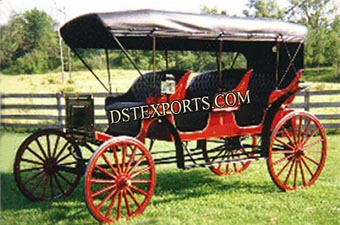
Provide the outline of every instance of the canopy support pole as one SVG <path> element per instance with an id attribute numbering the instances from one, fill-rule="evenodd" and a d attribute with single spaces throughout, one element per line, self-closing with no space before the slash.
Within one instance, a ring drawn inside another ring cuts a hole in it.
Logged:
<path id="1" fill-rule="evenodd" d="M 222 87 L 222 61 L 223 45 L 223 40 L 220 40 L 219 43 L 219 47 L 218 62 L 218 67 L 219 79 L 218 83 L 219 81 L 219 87 Z"/>
<path id="2" fill-rule="evenodd" d="M 108 75 L 109 91 L 110 96 L 112 92 L 112 88 L 111 77 L 110 70 L 109 59 L 108 50 L 106 47 L 105 52 L 106 57 L 107 71 Z"/>
<path id="3" fill-rule="evenodd" d="M 125 55 L 137 71 L 142 78 L 142 80 L 146 83 L 149 88 L 152 88 L 150 84 L 145 78 L 140 70 L 136 64 L 133 60 L 132 58 L 121 43 L 118 39 L 113 33 L 112 35 L 115 41 L 120 48 L 121 50 Z"/>
<path id="4" fill-rule="evenodd" d="M 154 36 L 152 36 L 152 55 L 153 71 L 153 86 L 155 86 L 156 82 L 156 37 Z"/>
<path id="5" fill-rule="evenodd" d="M 79 53 L 75 48 L 72 48 L 73 51 L 76 55 L 81 61 L 85 66 L 92 74 L 100 83 L 104 88 L 106 91 L 110 92 L 109 90 L 96 74 L 85 60 L 86 59 L 83 59 Z"/>
<path id="6" fill-rule="evenodd" d="M 168 50 L 165 50 L 165 58 L 166 68 L 167 72 L 169 70 L 169 66 L 168 55 Z"/>
<path id="7" fill-rule="evenodd" d="M 234 66 L 238 57 L 239 57 L 240 53 L 241 52 L 237 52 L 236 55 L 233 60 L 231 64 L 229 69 L 232 69 Z"/>
<path id="8" fill-rule="evenodd" d="M 278 79 L 279 73 L 279 64 L 280 56 L 279 58 L 280 52 L 280 48 L 279 35 L 276 39 L 276 63 L 275 68 L 276 66 L 275 71 L 275 79 L 276 89 L 278 89 L 279 83 L 278 85 L 279 79 L 278 81 L 279 77 Z"/>

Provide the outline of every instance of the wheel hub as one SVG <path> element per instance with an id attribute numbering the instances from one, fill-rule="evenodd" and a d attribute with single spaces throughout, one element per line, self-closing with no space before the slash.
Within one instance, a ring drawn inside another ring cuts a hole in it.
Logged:
<path id="1" fill-rule="evenodd" d="M 296 150 L 295 148 L 295 153 L 297 157 L 299 157 L 303 155 L 304 153 L 304 151 L 302 147 L 301 146 L 297 146 Z"/>
<path id="2" fill-rule="evenodd" d="M 123 189 L 131 185 L 131 181 L 130 178 L 129 180 L 127 176 L 123 175 L 119 176 L 116 180 L 116 184 L 119 189 Z"/>
<path id="3" fill-rule="evenodd" d="M 53 175 L 57 170 L 57 163 L 55 159 L 53 158 L 48 158 L 44 163 L 44 165 L 43 166 L 45 171 L 47 175 Z"/>

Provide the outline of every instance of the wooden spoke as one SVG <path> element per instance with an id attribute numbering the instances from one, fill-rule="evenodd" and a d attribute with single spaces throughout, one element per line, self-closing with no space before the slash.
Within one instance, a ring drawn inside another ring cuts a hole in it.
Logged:
<path id="1" fill-rule="evenodd" d="M 280 140 L 274 139 L 280 142 L 282 144 L 286 146 L 291 149 L 292 149 L 296 146 L 295 145 L 296 142 L 292 140 L 289 133 L 285 127 L 283 125 L 282 128 L 283 132 L 284 130 L 285 136 L 286 137 L 287 137 L 289 141 L 289 143 L 294 144 L 294 146 L 292 146 L 289 144 Z"/>
<path id="2" fill-rule="evenodd" d="M 145 196 L 149 195 L 147 194 L 149 193 L 147 193 L 141 189 L 136 186 L 132 185 L 131 184 L 130 188 Z"/>
<path id="3" fill-rule="evenodd" d="M 112 150 L 113 152 L 114 157 L 116 165 L 117 165 L 118 172 L 121 173 L 122 171 L 120 166 L 120 162 L 119 162 L 117 154 L 117 149 L 115 145 Z"/>
<path id="4" fill-rule="evenodd" d="M 267 166 L 272 179 L 278 187 L 285 191 L 301 189 L 312 185 L 316 180 L 324 167 L 326 154 L 326 135 L 320 123 L 316 117 L 307 112 L 292 112 L 281 118 L 272 131 L 268 148 L 268 153 Z M 290 138 L 286 139 L 287 142 L 280 138 L 282 134 L 280 131 L 282 130 L 287 138 L 289 133 L 285 126 L 290 123 L 292 123 L 292 130 L 294 137 L 294 141 Z M 277 150 L 276 142 L 282 144 L 284 148 L 279 150 Z M 284 171 L 288 170 L 287 174 L 283 177 Z"/>
<path id="5" fill-rule="evenodd" d="M 304 187 L 306 185 L 306 181 L 304 172 L 303 167 L 301 160 L 298 161 L 300 169 L 300 171 L 302 180 Z"/>
<path id="6" fill-rule="evenodd" d="M 34 152 L 36 151 L 32 150 L 29 146 L 27 146 L 27 150 L 40 160 L 42 163 L 46 160 L 45 159 L 41 157 L 41 156 Z"/>
<path id="7" fill-rule="evenodd" d="M 117 192 L 117 189 L 112 190 L 108 195 L 107 193 L 107 196 L 97 205 L 97 209 L 100 210 L 103 206 L 109 199 L 110 198 Z M 91 196 L 94 197 L 96 196 Z"/>
<path id="8" fill-rule="evenodd" d="M 123 136 L 114 138 L 102 144 L 93 155 L 89 163 L 85 176 L 85 186 L 84 184 L 86 202 L 90 212 L 99 222 L 115 222 L 121 220 L 125 220 L 140 214 L 144 211 L 153 194 L 155 183 L 155 171 L 153 162 L 150 153 L 140 141 L 130 137 Z M 99 163 L 103 164 L 102 159 L 104 159 L 108 167 L 112 169 L 112 173 L 102 167 Z M 137 176 L 147 172 L 148 178 L 139 178 L 135 179 Z M 110 201 L 107 211 L 103 212 L 104 206 Z M 112 157 L 105 156 L 106 152 L 112 154 Z M 99 199 L 99 204 L 94 201 Z M 135 162 L 135 156 L 139 158 Z M 113 166 L 115 163 L 117 166 Z"/>
<path id="9" fill-rule="evenodd" d="M 114 179 L 117 177 L 113 174 L 109 172 L 100 166 L 98 165 L 96 165 L 95 168 L 99 170 L 101 172 L 107 175 L 108 176 L 113 178 Z"/>
<path id="10" fill-rule="evenodd" d="M 47 154 L 49 158 L 52 156 L 51 151 L 51 149 L 49 136 L 47 133 L 46 137 L 47 149 Z"/>
<path id="11" fill-rule="evenodd" d="M 140 170 L 136 172 L 131 174 L 131 176 L 130 174 L 131 178 L 133 178 L 149 170 L 150 170 L 150 166 L 146 167 L 142 169 L 140 169 Z"/>
<path id="12" fill-rule="evenodd" d="M 44 173 L 44 171 L 40 171 L 36 173 L 31 176 L 25 180 L 23 182 L 24 186 L 25 185 L 29 182 L 31 181 L 38 176 Z"/>
<path id="13" fill-rule="evenodd" d="M 38 146 L 40 151 L 43 155 L 46 160 L 48 158 L 44 150 L 44 149 L 41 144 L 39 140 L 37 139 L 39 138 L 35 139 L 36 142 Z"/>
<path id="14" fill-rule="evenodd" d="M 120 192 L 118 196 L 118 201 L 117 210 L 117 214 L 116 219 L 119 220 L 121 216 L 122 208 L 122 193 Z"/>
<path id="15" fill-rule="evenodd" d="M 105 215 L 105 217 L 109 218 L 109 216 L 111 213 L 114 205 L 116 201 L 119 194 L 119 192 L 117 191 L 113 194 L 112 201 L 111 200 L 110 204 L 107 211 Z"/>
<path id="16" fill-rule="evenodd" d="M 130 169 L 132 163 L 134 159 L 136 154 L 137 148 L 135 145 L 132 151 L 132 153 L 129 159 L 126 167 L 124 171 L 124 172 L 128 172 Z"/>
<path id="17" fill-rule="evenodd" d="M 141 205 L 138 201 L 135 196 L 130 189 L 127 189 L 128 194 L 132 199 L 137 206 L 140 207 L 141 207 Z"/>
<path id="18" fill-rule="evenodd" d="M 124 190 L 123 194 L 124 200 L 126 207 L 128 216 L 131 216 L 132 212 L 131 214 L 131 209 L 130 204 L 128 200 L 126 190 Z"/>
<path id="19" fill-rule="evenodd" d="M 24 158 L 22 158 L 21 161 L 26 162 L 30 162 L 28 163 L 39 165 L 43 165 L 43 163 L 36 161 Z"/>
<path id="20" fill-rule="evenodd" d="M 115 188 L 115 185 L 110 185 L 106 187 L 101 189 L 99 191 L 95 191 L 97 192 L 91 194 L 91 197 L 94 198 L 102 194 Z"/>
<path id="21" fill-rule="evenodd" d="M 290 145 L 290 144 L 283 141 L 276 137 L 275 136 L 274 140 L 279 142 L 280 143 L 284 145 L 290 149 L 294 149 L 294 147 Z"/>
<path id="22" fill-rule="evenodd" d="M 220 141 L 214 139 L 210 140 L 206 140 L 207 146 L 206 154 L 203 155 L 207 163 L 211 163 L 209 169 L 214 173 L 220 176 L 228 176 L 234 174 L 240 173 L 247 169 L 252 161 L 246 160 L 253 155 L 252 152 L 256 150 L 255 146 L 257 141 L 255 135 L 247 135 L 241 137 L 223 138 L 219 139 Z M 235 148 L 235 145 L 240 146 L 239 148 Z"/>
<path id="23" fill-rule="evenodd" d="M 291 158 L 295 155 L 294 154 L 290 154 L 287 156 L 285 156 L 280 159 L 273 162 L 273 165 L 276 165 L 283 162 L 287 160 L 291 160 L 289 159 Z"/>
<path id="24" fill-rule="evenodd" d="M 288 182 L 292 172 L 294 166 L 294 162 L 292 162 L 289 170 L 287 174 L 286 178 L 284 182 L 284 183 L 286 186 Z"/>
<path id="25" fill-rule="evenodd" d="M 111 184 L 115 182 L 114 180 L 110 179 L 111 180 L 105 179 L 98 179 L 92 178 L 90 181 L 90 182 L 98 184 Z"/>
<path id="26" fill-rule="evenodd" d="M 57 149 L 59 144 L 60 136 L 57 136 L 56 141 L 54 145 L 54 147 L 52 153 L 52 158 L 56 158 L 55 155 L 56 157 Z"/>
<path id="27" fill-rule="evenodd" d="M 105 154 L 103 154 L 101 155 L 104 160 L 109 167 L 110 167 L 112 171 L 116 178 L 116 175 L 117 177 L 119 173 L 117 172 L 119 171 L 115 171 L 117 170 L 113 167 L 112 163 L 109 162 L 109 160 Z"/>
<path id="28" fill-rule="evenodd" d="M 146 156 L 144 155 L 142 155 L 136 163 L 132 166 L 128 172 L 128 174 L 131 174 L 132 171 L 137 168 L 144 159 Z"/>
<path id="29" fill-rule="evenodd" d="M 292 161 L 291 160 L 287 160 L 286 163 L 277 174 L 278 177 L 280 177 L 280 176 L 285 169 L 287 168 L 290 163 L 292 163 Z"/>

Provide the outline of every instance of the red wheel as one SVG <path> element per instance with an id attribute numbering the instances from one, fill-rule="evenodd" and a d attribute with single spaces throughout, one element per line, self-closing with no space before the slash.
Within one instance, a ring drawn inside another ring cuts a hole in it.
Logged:
<path id="1" fill-rule="evenodd" d="M 209 168 L 212 172 L 220 176 L 227 176 L 242 172 L 249 167 L 252 161 L 246 161 L 246 159 L 252 156 L 252 151 L 256 150 L 256 135 L 239 137 L 227 138 L 223 138 L 219 139 L 207 140 L 207 161 L 209 162 L 229 160 L 241 160 L 241 161 L 230 163 L 222 163 L 212 164 Z"/>
<path id="2" fill-rule="evenodd" d="M 74 157 L 74 155 L 80 156 L 80 151 L 77 145 L 66 137 L 65 133 L 59 130 L 53 129 L 48 129 L 36 132 L 30 136 L 22 143 L 17 152 L 14 165 L 14 174 L 17 185 L 22 193 L 29 199 L 33 201 L 46 201 L 66 196 L 72 192 L 76 186 L 81 176 L 77 172 L 77 161 Z"/>
<path id="3" fill-rule="evenodd" d="M 326 153 L 327 148 L 326 143 L 326 137 L 322 126 L 316 117 L 309 113 L 305 112 L 292 112 L 281 119 L 274 129 L 271 136 L 270 141 L 267 164 L 270 175 L 277 186 L 283 190 L 294 190 L 303 188 L 313 184 L 320 174 L 325 163 Z"/>
<path id="4" fill-rule="evenodd" d="M 114 222 L 120 220 L 126 220 L 137 215 L 142 213 L 148 204 L 152 196 L 155 185 L 155 167 L 151 155 L 145 147 L 139 140 L 130 137 L 122 136 L 113 138 L 101 145 L 92 157 L 87 167 L 85 178 L 85 197 L 88 208 L 92 215 L 98 220 L 102 222 Z"/>

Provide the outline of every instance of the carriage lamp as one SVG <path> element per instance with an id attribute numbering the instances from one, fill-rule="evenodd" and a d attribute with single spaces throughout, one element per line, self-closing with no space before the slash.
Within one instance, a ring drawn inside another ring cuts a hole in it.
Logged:
<path id="1" fill-rule="evenodd" d="M 168 94 L 166 95 L 174 94 L 175 92 L 175 88 L 176 84 L 174 75 L 170 74 L 166 74 L 165 79 L 164 81 L 161 81 L 161 94 Z"/>

